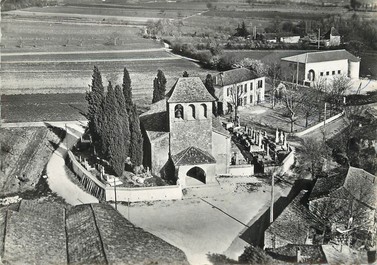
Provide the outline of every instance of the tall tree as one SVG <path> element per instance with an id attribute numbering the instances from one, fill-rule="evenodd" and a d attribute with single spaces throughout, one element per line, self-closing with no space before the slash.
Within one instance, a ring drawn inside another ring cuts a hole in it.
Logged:
<path id="1" fill-rule="evenodd" d="M 161 100 L 165 98 L 166 86 L 167 81 L 164 74 L 161 70 L 158 70 L 157 76 L 154 80 L 153 86 L 154 84 L 153 96 L 152 103 L 154 103 Z"/>
<path id="2" fill-rule="evenodd" d="M 234 120 L 237 121 L 238 119 L 238 105 L 239 107 L 242 103 L 242 99 L 245 95 L 244 91 L 245 90 L 241 89 L 234 84 L 233 86 L 229 88 L 230 90 L 230 103 L 234 109 Z"/>
<path id="3" fill-rule="evenodd" d="M 215 94 L 215 90 L 213 82 L 213 79 L 211 74 L 207 74 L 204 84 L 208 92 L 214 97 L 216 101 L 213 102 L 212 107 L 212 111 L 215 116 L 217 116 L 218 113 L 217 108 L 217 103 L 218 99 Z"/>
<path id="4" fill-rule="evenodd" d="M 287 86 L 287 89 L 283 95 L 282 98 L 285 107 L 287 111 L 288 117 L 290 121 L 290 125 L 291 125 L 290 131 L 293 132 L 294 127 L 294 123 L 297 119 L 297 112 L 301 102 L 300 94 L 292 87 L 288 88 Z"/>
<path id="5" fill-rule="evenodd" d="M 137 112 L 137 108 L 135 104 L 134 104 L 130 111 L 129 117 L 130 121 L 130 136 L 131 134 L 130 150 L 129 154 L 131 159 L 132 164 L 136 166 L 142 165 L 143 159 L 143 140 L 141 131 L 140 127 L 140 123 L 139 116 Z"/>
<path id="6" fill-rule="evenodd" d="M 131 135 L 130 131 L 129 116 L 128 112 L 126 108 L 126 101 L 122 92 L 122 91 L 121 87 L 117 85 L 115 88 L 115 96 L 117 100 L 118 107 L 118 112 L 120 116 L 120 120 L 122 129 L 123 139 L 122 145 L 124 145 L 123 148 L 125 150 L 122 154 L 124 160 L 125 162 L 125 160 L 129 154 L 130 150 L 130 141 Z"/>
<path id="7" fill-rule="evenodd" d="M 86 99 L 88 102 L 88 106 L 87 117 L 89 121 L 89 130 L 95 147 L 101 154 L 100 145 L 101 138 L 103 127 L 103 111 L 104 93 L 104 89 L 101 74 L 98 68 L 94 66 L 92 77 L 92 83 L 90 87 L 90 91 L 86 93 Z"/>
<path id="8" fill-rule="evenodd" d="M 128 112 L 129 112 L 132 107 L 133 104 L 132 99 L 132 89 L 130 76 L 128 71 L 126 67 L 124 69 L 123 82 L 122 86 L 123 90 L 123 94 L 125 99 L 126 108 Z"/>

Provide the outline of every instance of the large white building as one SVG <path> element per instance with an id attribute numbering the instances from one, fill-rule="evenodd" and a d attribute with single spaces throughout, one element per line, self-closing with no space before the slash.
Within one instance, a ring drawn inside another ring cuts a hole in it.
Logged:
<path id="1" fill-rule="evenodd" d="M 238 106 L 244 106 L 251 105 L 253 106 L 259 103 L 264 101 L 265 89 L 265 77 L 260 77 L 256 76 L 253 72 L 245 68 L 238 68 L 227 71 L 222 72 L 214 76 L 214 82 L 215 92 L 218 99 L 218 110 L 221 112 L 226 113 L 229 109 L 233 105 L 235 100 L 238 100 Z"/>
<path id="2" fill-rule="evenodd" d="M 305 53 L 293 56 L 285 57 L 281 59 L 281 66 L 283 79 L 295 83 L 298 76 L 298 83 L 301 84 L 311 86 L 315 82 L 321 80 L 331 80 L 335 77 L 340 76 L 346 76 L 354 80 L 360 79 L 359 78 L 360 59 L 347 51 L 343 49 L 341 50 L 335 50 L 312 52 Z"/>

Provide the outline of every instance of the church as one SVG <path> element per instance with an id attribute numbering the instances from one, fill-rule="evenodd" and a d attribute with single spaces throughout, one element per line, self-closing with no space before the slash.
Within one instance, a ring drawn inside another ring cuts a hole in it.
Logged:
<path id="1" fill-rule="evenodd" d="M 164 99 L 152 104 L 150 110 L 140 115 L 141 126 L 144 139 L 144 165 L 149 167 L 153 174 L 180 184 L 182 188 L 206 184 L 215 183 L 217 175 L 228 174 L 231 157 L 231 136 L 222 126 L 220 122 L 212 113 L 212 106 L 215 99 L 207 90 L 199 77 L 181 77 L 175 83 Z"/>

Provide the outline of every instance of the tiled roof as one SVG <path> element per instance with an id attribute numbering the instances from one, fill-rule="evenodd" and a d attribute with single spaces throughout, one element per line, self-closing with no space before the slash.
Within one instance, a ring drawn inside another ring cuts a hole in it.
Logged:
<path id="1" fill-rule="evenodd" d="M 221 86 L 225 86 L 235 84 L 246 81 L 251 80 L 258 78 L 258 76 L 253 73 L 253 72 L 246 68 L 236 68 L 238 69 L 234 69 L 222 72 L 217 75 L 217 79 L 220 80 L 215 84 Z"/>
<path id="2" fill-rule="evenodd" d="M 168 102 L 170 103 L 174 103 L 181 102 L 179 103 L 201 102 L 211 102 L 216 100 L 213 97 L 208 91 L 199 77 L 180 77 L 177 81 L 167 95 L 169 97 Z"/>
<path id="3" fill-rule="evenodd" d="M 315 200 L 315 199 L 331 195 L 332 197 L 340 199 L 348 198 L 350 194 L 358 200 L 370 207 L 374 208 L 377 201 L 377 196 L 375 190 L 377 190 L 377 183 L 376 176 L 369 173 L 362 169 L 354 167 L 349 167 L 348 170 L 342 169 L 337 169 L 331 176 L 317 179 L 317 180 L 310 195 L 309 200 Z"/>
<path id="4" fill-rule="evenodd" d="M 266 249 L 266 252 L 270 255 L 275 259 L 288 262 L 297 262 L 297 252 L 299 248 L 301 252 L 301 256 L 305 257 L 304 264 L 322 264 L 327 262 L 326 257 L 322 249 L 321 245 L 307 245 L 289 244 L 282 247 L 277 248 L 273 249 Z"/>
<path id="5" fill-rule="evenodd" d="M 315 184 L 312 190 L 310 195 L 309 200 L 311 200 L 325 196 L 339 188 L 343 185 L 346 178 L 347 170 L 343 168 L 338 168 L 329 173 L 329 177 L 322 177 L 317 179 Z"/>
<path id="6" fill-rule="evenodd" d="M 205 164 L 209 164 L 216 163 L 215 159 L 212 155 L 207 152 L 195 147 L 191 146 L 180 152 L 172 157 L 172 159 L 175 165 L 190 165 Z"/>
<path id="7" fill-rule="evenodd" d="M 226 130 L 222 125 L 219 119 L 218 118 L 214 118 L 212 119 L 212 123 L 213 131 L 214 131 L 218 133 L 226 135 L 230 135 L 229 131 Z"/>
<path id="8" fill-rule="evenodd" d="M 281 60 L 293 62 L 306 63 L 324 62 L 329 61 L 343 60 L 346 59 L 352 62 L 359 62 L 360 60 L 359 58 L 353 55 L 347 51 L 343 49 L 341 50 L 332 50 L 315 52 L 311 52 L 282 58 Z"/>
<path id="9" fill-rule="evenodd" d="M 23 200 L 18 211 L 7 210 L 5 216 L 4 211 L 0 209 L 0 229 L 3 223 L 2 219 L 6 218 L 7 228 L 4 237 L 0 239 L 0 243 L 5 237 L 5 247 L 2 261 L 7 264 L 113 264 L 188 264 L 185 254 L 179 249 L 159 238 L 135 226 L 107 204 L 90 204 L 77 206 L 67 209 L 62 205 L 55 203 Z"/>
<path id="10" fill-rule="evenodd" d="M 268 228 L 265 232 L 275 235 L 288 241 L 289 242 L 300 244 L 304 244 L 307 236 L 307 232 L 308 232 L 310 228 L 315 228 L 319 230 L 323 229 L 323 225 L 320 220 L 309 211 L 302 203 L 302 198 L 306 195 L 304 191 L 302 191 L 284 210 Z"/>

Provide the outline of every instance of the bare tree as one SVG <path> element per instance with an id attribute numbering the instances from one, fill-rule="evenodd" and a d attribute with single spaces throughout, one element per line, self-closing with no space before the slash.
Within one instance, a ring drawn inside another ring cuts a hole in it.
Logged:
<path id="1" fill-rule="evenodd" d="M 267 76 L 270 78 L 272 86 L 272 90 L 271 94 L 272 100 L 272 108 L 274 108 L 275 104 L 275 100 L 277 85 L 279 81 L 280 78 L 281 80 L 281 71 L 280 64 L 277 62 L 273 62 L 269 64 L 267 70 Z"/>
<path id="2" fill-rule="evenodd" d="M 327 100 L 330 104 L 334 105 L 335 108 L 340 109 L 342 108 L 343 102 L 343 98 L 345 95 L 346 91 L 351 89 L 351 85 L 350 80 L 348 77 L 344 76 L 338 76 L 340 77 L 335 77 L 332 81 L 331 85 L 328 90 L 328 95 Z"/>
<path id="3" fill-rule="evenodd" d="M 301 157 L 301 161 L 305 163 L 309 163 L 310 167 L 310 171 L 313 177 L 315 177 L 322 169 L 325 160 L 327 160 L 330 156 L 330 150 L 327 146 L 323 141 L 312 138 L 308 138 L 303 141 L 303 143 L 300 149 L 299 147 Z"/>
<path id="4" fill-rule="evenodd" d="M 293 132 L 294 127 L 294 123 L 297 119 L 297 112 L 301 102 L 300 94 L 292 87 L 287 87 L 287 89 L 283 95 L 282 98 L 285 107 L 287 112 L 288 117 L 290 121 L 290 125 L 291 125 L 290 131 Z"/>
<path id="5" fill-rule="evenodd" d="M 234 119 L 237 120 L 238 114 L 238 105 L 239 107 L 242 103 L 243 96 L 245 95 L 244 91 L 243 91 L 242 87 L 238 87 L 235 84 L 228 88 L 230 93 L 229 99 L 230 99 L 229 103 L 233 106 L 234 112 Z"/>

